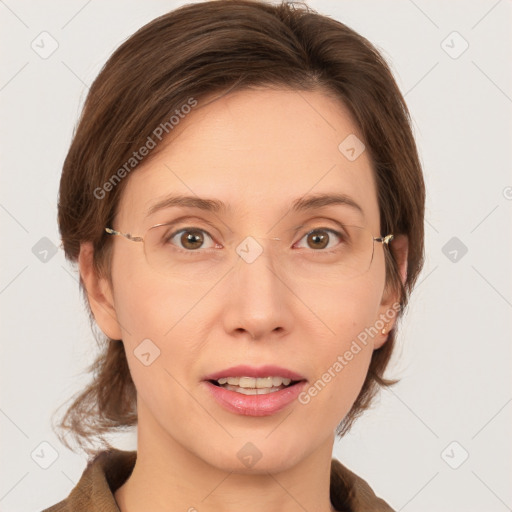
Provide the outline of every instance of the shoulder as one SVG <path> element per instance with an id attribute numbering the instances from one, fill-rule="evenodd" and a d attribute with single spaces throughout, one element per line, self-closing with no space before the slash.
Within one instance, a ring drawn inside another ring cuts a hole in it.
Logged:
<path id="1" fill-rule="evenodd" d="M 127 451 L 115 449 L 110 449 L 98 453 L 89 460 L 78 482 L 67 497 L 60 502 L 42 511 L 45 512 L 70 512 L 78 510 L 100 510 L 104 512 L 119 512 L 114 496 L 114 491 L 123 484 L 132 472 L 136 459 L 136 451 Z"/>
<path id="2" fill-rule="evenodd" d="M 363 479 L 350 470 L 338 460 L 333 458 L 331 462 L 331 471 L 330 494 L 332 504 L 337 510 L 345 512 L 365 512 L 370 510 L 373 512 L 396 512 L 382 498 L 378 498 L 368 483 Z"/>

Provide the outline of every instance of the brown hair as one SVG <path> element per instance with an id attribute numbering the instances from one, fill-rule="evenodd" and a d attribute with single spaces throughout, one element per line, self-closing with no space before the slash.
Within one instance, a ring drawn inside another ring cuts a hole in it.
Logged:
<path id="1" fill-rule="evenodd" d="M 401 309 L 396 317 L 401 317 L 424 260 L 424 183 L 407 107 L 388 66 L 374 46 L 363 37 L 340 22 L 319 14 L 303 3 L 274 5 L 256 0 L 218 0 L 186 5 L 157 18 L 138 30 L 113 53 L 91 86 L 63 168 L 59 192 L 58 221 L 66 258 L 77 263 L 81 242 L 92 241 L 96 271 L 110 279 L 110 256 L 111 238 L 103 232 L 114 218 L 126 179 L 118 179 L 114 186 L 104 186 L 122 168 L 162 123 L 193 98 L 199 101 L 212 94 L 260 86 L 322 91 L 334 96 L 346 105 L 357 123 L 374 167 L 381 221 L 381 234 L 406 234 L 409 241 L 406 283 L 402 284 L 394 255 L 386 250 L 386 285 L 399 292 Z M 136 392 L 128 366 L 123 343 L 98 333 L 95 337 L 101 352 L 87 371 L 94 373 L 92 382 L 74 398 L 59 426 L 74 437 L 84 451 L 97 452 L 83 447 L 95 437 L 108 447 L 104 434 L 137 424 Z M 380 386 L 390 386 L 398 382 L 383 377 L 394 347 L 397 327 L 396 323 L 383 346 L 373 352 L 369 370 L 359 395 L 336 431 L 340 437 L 349 431 L 355 419 L 369 407 Z M 81 279 L 80 286 L 94 328 L 94 321 Z M 158 152 L 158 147 L 144 158 L 145 164 Z M 60 440 L 69 447 L 64 437 L 57 434 Z"/>

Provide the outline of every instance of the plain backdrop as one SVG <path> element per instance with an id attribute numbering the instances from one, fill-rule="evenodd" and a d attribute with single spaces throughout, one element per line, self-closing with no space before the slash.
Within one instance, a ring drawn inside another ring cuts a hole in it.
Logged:
<path id="1" fill-rule="evenodd" d="M 511 170 L 512 116 L 512 2 L 508 0 L 455 1 L 397 0 L 310 0 L 307 5 L 352 27 L 377 46 L 389 63 L 411 111 L 427 185 L 426 236 L 426 263 L 401 328 L 398 348 L 386 376 L 403 379 L 392 391 L 383 391 L 374 408 L 358 420 L 351 433 L 335 445 L 334 455 L 368 482 L 396 511 L 499 512 L 512 509 L 511 372 L 512 293 L 511 264 L 512 175 Z M 85 456 L 71 452 L 59 443 L 50 427 L 50 414 L 89 380 L 83 369 L 95 359 L 96 347 L 79 293 L 76 271 L 64 261 L 57 225 L 57 192 L 62 165 L 89 85 L 115 48 L 148 21 L 186 2 L 117 0 L 1 1 L 0 5 L 2 60 L 0 69 L 1 169 L 0 210 L 1 239 L 0 294 L 1 320 L 0 511 L 38 511 L 63 499 L 79 480 L 86 463 Z M 136 430 L 113 438 L 120 449 L 136 449 Z M 34 454 L 43 449 L 50 459 L 40 462 Z M 43 45 L 49 51 L 58 45 L 52 55 L 41 55 Z"/>

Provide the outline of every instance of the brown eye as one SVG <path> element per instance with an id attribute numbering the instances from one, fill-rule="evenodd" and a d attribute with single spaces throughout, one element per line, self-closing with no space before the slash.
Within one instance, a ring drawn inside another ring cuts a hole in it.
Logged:
<path id="1" fill-rule="evenodd" d="M 200 248 L 203 243 L 203 237 L 200 231 L 184 231 L 180 238 L 180 241 L 184 247 L 184 248 L 188 249 L 192 249 L 192 250 Z"/>
<path id="2" fill-rule="evenodd" d="M 193 228 L 184 228 L 170 235 L 166 239 L 167 242 L 177 246 L 177 248 L 191 252 L 200 249 L 204 249 L 205 236 L 211 240 L 211 236 L 204 230 Z"/>
<path id="3" fill-rule="evenodd" d="M 325 248 L 328 244 L 329 239 L 328 235 L 317 232 L 314 232 L 307 235 L 308 237 L 308 243 L 315 249 L 321 249 Z"/>
<path id="4" fill-rule="evenodd" d="M 303 238 L 306 238 L 306 242 L 308 247 L 314 250 L 321 250 L 327 248 L 332 248 L 335 246 L 332 245 L 328 247 L 329 243 L 333 237 L 340 239 L 342 238 L 341 234 L 331 229 L 323 228 L 318 228 L 306 234 Z"/>

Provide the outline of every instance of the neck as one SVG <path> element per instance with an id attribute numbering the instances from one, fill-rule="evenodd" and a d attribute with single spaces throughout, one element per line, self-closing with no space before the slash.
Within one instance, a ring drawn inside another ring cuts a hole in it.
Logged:
<path id="1" fill-rule="evenodd" d="M 278 464 L 264 464 L 264 457 L 249 470 L 237 463 L 212 465 L 169 436 L 149 414 L 140 401 L 138 407 L 139 420 L 138 425 L 137 458 L 132 474 L 114 494 L 121 512 L 141 512 L 145 511 L 160 512 L 186 511 L 193 512 L 260 512 L 264 510 L 286 512 L 295 512 L 300 509 L 331 512 L 330 493 L 330 472 L 334 435 L 323 442 L 312 452 L 295 460 L 280 460 Z M 234 443 L 243 446 L 244 442 Z M 210 451 L 216 447 L 211 446 Z"/>

